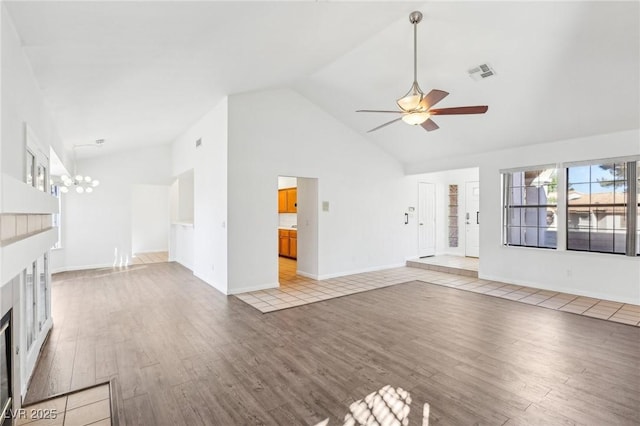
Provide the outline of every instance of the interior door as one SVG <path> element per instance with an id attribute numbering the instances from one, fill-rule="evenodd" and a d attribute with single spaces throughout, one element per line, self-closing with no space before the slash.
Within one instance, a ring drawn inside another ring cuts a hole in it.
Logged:
<path id="1" fill-rule="evenodd" d="M 418 253 L 419 257 L 434 256 L 436 251 L 435 248 L 436 243 L 435 236 L 435 184 L 419 182 L 418 185 L 419 198 L 418 203 L 418 236 L 419 240 L 418 249 Z"/>
<path id="2" fill-rule="evenodd" d="M 479 257 L 479 231 L 480 223 L 479 196 L 480 198 L 479 182 L 466 182 L 465 201 L 465 227 L 466 231 L 465 246 L 465 255 L 469 257 Z"/>

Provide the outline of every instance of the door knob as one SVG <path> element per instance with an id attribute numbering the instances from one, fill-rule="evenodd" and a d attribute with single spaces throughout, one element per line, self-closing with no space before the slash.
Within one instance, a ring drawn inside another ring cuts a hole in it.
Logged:
<path id="1" fill-rule="evenodd" d="M 420 227 L 421 226 L 425 225 L 423 223 L 419 223 Z"/>

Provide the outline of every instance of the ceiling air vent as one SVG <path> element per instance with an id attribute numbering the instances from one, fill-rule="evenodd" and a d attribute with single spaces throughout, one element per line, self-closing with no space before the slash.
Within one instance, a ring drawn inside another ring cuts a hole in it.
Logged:
<path id="1" fill-rule="evenodd" d="M 492 76 L 496 74 L 495 70 L 487 63 L 485 63 L 473 68 L 468 70 L 469 76 L 476 81 L 484 79 Z"/>
<path id="2" fill-rule="evenodd" d="M 196 148 L 200 147 L 202 143 L 202 139 L 200 138 L 196 140 L 195 144 Z"/>

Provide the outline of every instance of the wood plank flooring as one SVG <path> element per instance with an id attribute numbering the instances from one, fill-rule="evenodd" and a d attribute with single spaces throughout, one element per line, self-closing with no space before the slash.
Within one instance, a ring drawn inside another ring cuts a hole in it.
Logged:
<path id="1" fill-rule="evenodd" d="M 412 282 L 266 314 L 262 314 L 237 298 L 224 296 L 194 277 L 191 272 L 175 263 L 159 263 L 122 268 L 56 274 L 52 288 L 54 327 L 32 379 L 26 402 L 116 377 L 125 424 L 158 425 L 314 424 L 329 417 L 332 425 L 341 424 L 350 404 L 388 384 L 409 391 L 413 401 L 408 424 L 421 425 L 422 403 L 431 404 L 431 425 L 506 424 L 537 424 L 640 425 L 640 328 L 552 310 L 422 282 Z"/>

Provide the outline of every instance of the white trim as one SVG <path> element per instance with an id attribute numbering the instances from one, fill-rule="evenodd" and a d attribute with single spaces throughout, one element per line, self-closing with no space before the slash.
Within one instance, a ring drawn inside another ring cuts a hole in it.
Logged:
<path id="1" fill-rule="evenodd" d="M 111 269 L 124 268 L 125 266 L 119 267 L 121 266 L 113 266 L 113 263 L 108 263 L 104 264 L 95 264 L 91 265 L 73 266 L 66 266 L 50 270 L 52 274 L 54 274 L 63 272 L 76 271 L 88 270 L 95 269 L 103 269 L 107 268 Z M 139 266 L 137 265 L 127 265 L 130 266 Z"/>
<path id="2" fill-rule="evenodd" d="M 280 283 L 269 283 L 271 284 L 266 284 L 254 286 L 245 287 L 233 289 L 227 292 L 226 294 L 229 295 L 233 295 L 238 294 L 255 291 L 270 289 L 279 288 Z"/>
<path id="3" fill-rule="evenodd" d="M 334 278 L 352 275 L 369 272 L 373 272 L 377 271 L 390 269 L 402 267 L 406 267 L 406 263 L 396 263 L 398 264 L 385 265 L 361 269 L 357 270 L 347 271 L 336 273 L 331 274 L 319 275 L 317 279 L 318 281 Z"/>
<path id="4" fill-rule="evenodd" d="M 297 276 L 298 275 L 318 281 L 319 279 L 317 274 L 313 274 L 298 270 L 296 272 Z"/>
<path id="5" fill-rule="evenodd" d="M 145 254 L 150 254 L 162 252 L 167 252 L 168 254 L 168 248 L 163 249 L 147 250 L 146 251 L 138 252 L 137 252 L 131 256 L 134 257 L 136 256 L 134 255 Z"/>
<path id="6" fill-rule="evenodd" d="M 636 161 L 640 161 L 640 155 L 635 155 L 631 156 L 620 157 L 606 158 L 602 158 L 590 160 L 577 161 L 565 162 L 561 165 L 566 168 L 570 167 L 585 166 L 589 165 L 606 164 L 615 163 Z"/>
<path id="7" fill-rule="evenodd" d="M 194 271 L 193 272 L 194 276 L 221 293 L 226 295 L 228 294 L 226 290 L 215 283 L 211 282 L 210 282 L 202 275 Z M 189 268 L 187 268 L 191 270 L 193 269 Z M 182 265 L 180 262 L 176 262 L 179 263 Z"/>
<path id="8" fill-rule="evenodd" d="M 504 174 L 518 172 L 522 172 L 538 170 L 553 169 L 559 169 L 562 167 L 560 163 L 554 164 L 546 164 L 530 166 L 517 167 L 513 168 L 501 169 L 499 171 L 500 174 Z"/>

